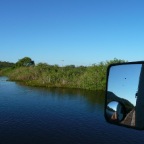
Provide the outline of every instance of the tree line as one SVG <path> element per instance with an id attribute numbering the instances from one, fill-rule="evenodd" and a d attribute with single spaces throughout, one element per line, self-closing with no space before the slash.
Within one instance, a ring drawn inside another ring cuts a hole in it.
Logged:
<path id="1" fill-rule="evenodd" d="M 2 61 L 0 61 L 0 69 L 5 68 L 13 67 L 15 64 L 10 62 Z"/>
<path id="2" fill-rule="evenodd" d="M 124 60 L 120 60 L 116 59 L 104 62 L 100 62 L 99 64 L 94 64 L 90 66 L 81 66 L 69 65 L 61 67 L 57 65 L 50 65 L 46 63 L 39 63 L 35 65 L 35 62 L 28 57 L 24 57 L 16 62 L 13 66 L 14 67 L 4 68 L 0 70 L 0 75 L 4 75 L 8 76 L 10 80 L 23 82 L 27 85 L 33 86 L 52 87 L 59 87 L 76 88 L 92 90 L 105 90 L 106 80 L 106 73 L 108 65 L 114 63 L 118 63 L 125 62 Z"/>

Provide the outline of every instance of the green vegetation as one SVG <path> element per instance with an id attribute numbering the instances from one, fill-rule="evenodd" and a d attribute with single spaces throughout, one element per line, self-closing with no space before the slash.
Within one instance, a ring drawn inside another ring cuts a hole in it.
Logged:
<path id="1" fill-rule="evenodd" d="M 50 65 L 46 63 L 40 63 L 36 65 L 34 65 L 34 61 L 27 57 L 21 59 L 16 63 L 14 67 L 0 69 L 0 75 L 4 75 L 9 77 L 10 80 L 23 82 L 27 85 L 33 86 L 52 87 L 61 87 L 76 88 L 92 90 L 96 90 L 105 89 L 106 79 L 106 71 L 109 64 L 125 62 L 126 61 L 115 59 L 110 61 L 102 62 L 98 64 L 94 64 L 91 66 L 81 66 L 77 67 L 73 65 L 63 66 L 65 67 L 60 67 L 57 65 Z"/>
<path id="2" fill-rule="evenodd" d="M 0 61 L 0 69 L 5 68 L 6 68 L 12 67 L 16 64 L 8 62 L 3 61 L 5 62 Z"/>
<path id="3" fill-rule="evenodd" d="M 5 62 L 1 61 L 0 62 L 0 75 L 6 74 L 5 75 L 11 71 L 11 68 L 12 70 L 15 66 L 15 64 L 13 63 L 7 62 L 3 61 Z"/>
<path id="4" fill-rule="evenodd" d="M 32 59 L 28 57 L 25 57 L 21 59 L 17 61 L 19 62 L 16 62 L 16 65 L 15 63 L 16 67 L 28 66 L 35 65 L 34 61 L 30 60 Z"/>

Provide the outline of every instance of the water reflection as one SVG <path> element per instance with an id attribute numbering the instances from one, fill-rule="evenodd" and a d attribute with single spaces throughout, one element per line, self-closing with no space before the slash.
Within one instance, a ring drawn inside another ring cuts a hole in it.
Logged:
<path id="1" fill-rule="evenodd" d="M 21 84 L 9 81 L 5 78 L 1 77 L 0 80 L 0 128 L 3 133 L 0 135 L 0 139 L 2 143 L 36 143 L 40 144 L 45 142 L 52 143 L 60 143 L 60 141 L 63 143 L 77 143 L 78 140 L 81 143 L 87 143 L 91 141 L 91 139 L 93 143 L 96 140 L 89 138 L 88 137 L 93 137 L 98 131 L 97 127 L 104 121 L 103 115 L 104 95 L 104 91 L 91 91 L 75 89 L 69 89 L 47 88 L 38 88 L 25 86 Z M 86 140 L 88 138 L 88 141 Z"/>
<path id="2" fill-rule="evenodd" d="M 39 87 L 41 88 L 35 87 L 26 86 L 22 83 L 16 82 L 20 85 L 24 87 L 28 87 L 27 88 L 32 90 L 37 91 L 42 94 L 39 95 L 42 96 L 49 96 L 49 93 L 53 98 L 60 99 L 65 99 L 65 98 L 69 99 L 69 100 L 78 98 L 86 101 L 89 105 L 94 106 L 97 104 L 104 106 L 102 105 L 104 105 L 105 91 L 101 90 L 96 91 L 92 91 L 79 89 L 63 88 L 45 88 Z"/>

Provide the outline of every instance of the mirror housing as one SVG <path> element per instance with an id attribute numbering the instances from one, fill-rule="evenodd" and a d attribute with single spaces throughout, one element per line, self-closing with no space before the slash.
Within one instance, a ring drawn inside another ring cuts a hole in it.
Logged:
<path id="1" fill-rule="evenodd" d="M 104 113 L 106 121 L 112 124 L 115 124 L 121 126 L 138 129 L 140 130 L 144 129 L 144 62 L 142 61 L 140 62 L 133 62 L 127 63 L 113 64 L 108 67 L 107 72 L 106 96 L 105 103 Z"/>

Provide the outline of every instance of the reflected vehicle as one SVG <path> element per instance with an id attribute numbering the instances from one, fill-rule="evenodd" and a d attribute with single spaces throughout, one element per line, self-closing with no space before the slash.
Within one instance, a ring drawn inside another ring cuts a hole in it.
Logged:
<path id="1" fill-rule="evenodd" d="M 125 115 L 125 110 L 124 105 L 123 105 L 119 102 L 115 101 L 111 101 L 113 102 L 108 103 L 106 110 L 107 117 L 109 120 L 110 121 L 114 122 L 118 122 L 122 121 Z"/>
<path id="2" fill-rule="evenodd" d="M 144 87 L 143 89 L 144 83 L 144 63 L 142 62 L 130 62 L 132 63 L 114 64 L 109 66 L 107 76 L 107 87 L 106 91 L 105 110 L 105 117 L 108 122 L 122 126 L 139 129 L 144 129 L 144 116 L 142 110 L 143 112 L 144 106 Z"/>

